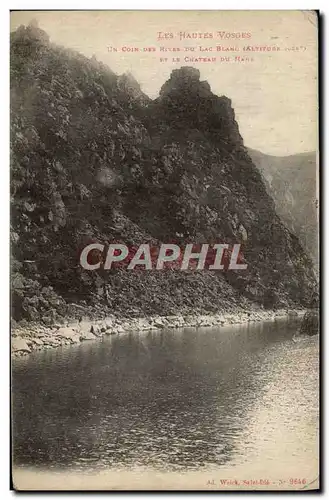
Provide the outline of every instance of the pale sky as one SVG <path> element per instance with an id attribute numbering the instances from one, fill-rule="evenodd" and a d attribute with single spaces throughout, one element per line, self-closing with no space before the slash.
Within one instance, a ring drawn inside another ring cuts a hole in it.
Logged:
<path id="1" fill-rule="evenodd" d="M 156 97 L 161 87 L 173 69 L 186 65 L 197 67 L 201 73 L 201 80 L 207 80 L 216 95 L 225 95 L 231 99 L 245 145 L 268 154 L 285 155 L 316 150 L 318 145 L 317 116 L 317 22 L 315 14 L 308 11 L 40 11 L 20 11 L 11 13 L 11 30 L 15 29 L 21 24 L 28 24 L 31 19 L 36 19 L 40 27 L 48 33 L 52 42 L 78 51 L 89 57 L 93 55 L 106 64 L 118 75 L 130 70 L 140 84 L 143 91 L 152 98 Z M 275 45 L 281 47 L 279 52 L 259 52 L 247 53 L 240 51 L 244 45 L 256 46 Z M 179 32 L 213 33 L 214 38 L 180 40 Z M 217 36 L 219 31 L 229 33 L 251 33 L 251 38 L 241 40 L 221 39 Z M 216 62 L 209 63 L 184 62 L 185 57 L 216 57 Z M 156 47 L 156 52 L 122 52 L 122 47 Z M 173 48 L 195 47 L 195 52 L 159 52 L 160 47 Z M 216 52 L 216 45 L 239 47 L 240 52 Z M 254 62 L 234 62 L 235 55 L 254 57 Z M 174 34 L 172 39 L 157 40 L 158 32 Z M 212 47 L 212 52 L 200 52 L 199 46 L 206 48 Z M 230 62 L 220 62 L 220 56 L 231 57 Z M 181 57 L 181 63 L 172 62 L 172 57 Z M 117 48 L 117 52 L 108 52 L 108 46 Z M 167 57 L 169 61 L 160 63 L 160 57 Z M 285 49 L 299 47 L 298 51 Z"/>

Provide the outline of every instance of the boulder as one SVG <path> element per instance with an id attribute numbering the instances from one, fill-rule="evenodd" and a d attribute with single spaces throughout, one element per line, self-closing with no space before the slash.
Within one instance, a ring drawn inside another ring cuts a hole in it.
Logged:
<path id="1" fill-rule="evenodd" d="M 164 328 L 165 325 L 164 324 L 162 320 L 155 320 L 153 324 L 155 327 L 160 328 Z"/>
<path id="2" fill-rule="evenodd" d="M 83 331 L 85 332 L 80 332 L 80 339 L 81 341 L 86 340 L 94 340 L 96 337 L 92 332 L 88 331 Z"/>
<path id="3" fill-rule="evenodd" d="M 69 327 L 65 327 L 67 328 L 61 328 L 56 332 L 56 336 L 59 337 L 67 339 L 74 343 L 75 342 L 79 342 L 80 340 L 80 333 L 77 332 L 73 329 Z"/>
<path id="4" fill-rule="evenodd" d="M 21 337 L 14 337 L 11 343 L 13 353 L 14 352 L 23 351 L 27 352 L 31 352 L 31 350 L 27 343 L 26 339 L 25 339 Z"/>
<path id="5" fill-rule="evenodd" d="M 33 344 L 39 345 L 43 345 L 44 343 L 44 341 L 38 337 L 37 338 L 33 338 L 32 340 Z"/>

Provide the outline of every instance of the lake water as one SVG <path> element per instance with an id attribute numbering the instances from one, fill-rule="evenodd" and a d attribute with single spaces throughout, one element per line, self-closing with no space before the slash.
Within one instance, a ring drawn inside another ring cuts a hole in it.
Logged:
<path id="1" fill-rule="evenodd" d="M 32 354 L 13 362 L 13 453 L 15 466 L 79 471 L 144 468 L 161 471 L 198 471 L 251 465 L 257 463 L 289 469 L 293 464 L 295 470 L 317 460 L 318 446 L 318 336 L 293 339 L 298 327 L 298 321 L 277 320 L 277 321 L 219 328 L 191 328 L 108 336 L 99 340 Z"/>

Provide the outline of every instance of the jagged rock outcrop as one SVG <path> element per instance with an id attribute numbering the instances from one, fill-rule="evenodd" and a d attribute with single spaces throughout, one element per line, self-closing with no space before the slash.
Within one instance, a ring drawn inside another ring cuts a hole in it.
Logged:
<path id="1" fill-rule="evenodd" d="M 32 315 L 37 320 L 66 313 L 64 305 L 74 302 L 99 305 L 113 313 L 130 315 L 205 312 L 234 309 L 238 306 L 252 307 L 253 302 L 269 307 L 307 304 L 314 282 L 312 266 L 298 240 L 281 222 L 261 177 L 243 144 L 230 99 L 213 95 L 208 82 L 201 82 L 199 72 L 194 68 L 182 68 L 174 71 L 162 88 L 158 99 L 148 100 L 130 76 L 118 77 L 102 63 L 52 44 L 34 26 L 19 28 L 11 37 L 11 104 L 12 234 L 13 276 L 18 281 L 32 280 L 39 296 L 50 290 L 63 302 L 54 308 L 48 299 L 49 311 L 35 303 Z M 122 242 L 131 245 L 150 242 L 155 245 L 165 242 L 189 243 L 242 243 L 247 270 L 242 272 L 183 272 L 171 269 L 164 272 L 115 270 L 94 272 L 82 270 L 78 258 L 83 247 L 92 241 Z M 13 312 L 16 319 L 31 318 L 30 304 L 25 301 L 25 285 L 18 290 L 13 285 Z"/>
<path id="2" fill-rule="evenodd" d="M 212 93 L 209 83 L 204 81 L 200 81 L 200 71 L 192 67 L 183 67 L 180 69 L 173 70 L 169 79 L 161 88 L 159 97 L 150 108 L 153 117 L 156 117 L 157 123 L 159 118 L 168 126 L 183 130 L 187 127 L 188 130 L 198 129 L 201 132 L 206 132 L 208 137 L 216 139 L 218 147 L 222 147 L 228 150 L 233 150 L 242 145 L 242 141 L 231 104 L 231 100 L 224 96 L 218 97 Z"/>
<path id="3" fill-rule="evenodd" d="M 140 85 L 134 77 L 130 72 L 127 72 L 119 76 L 117 80 L 117 84 L 119 89 L 124 92 L 128 95 L 135 101 L 142 105 L 146 105 L 150 103 L 151 99 L 144 93 L 142 91 Z"/>

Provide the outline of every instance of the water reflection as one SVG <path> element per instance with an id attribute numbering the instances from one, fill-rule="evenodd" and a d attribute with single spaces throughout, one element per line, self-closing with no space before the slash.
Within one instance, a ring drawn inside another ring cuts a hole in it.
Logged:
<path id="1" fill-rule="evenodd" d="M 266 413 L 266 409 L 269 387 L 273 387 L 272 396 L 280 407 L 283 396 L 290 405 L 296 388 L 288 381 L 294 379 L 299 387 L 304 387 L 309 399 L 313 399 L 317 387 L 309 382 L 310 373 L 317 373 L 316 343 L 297 344 L 291 341 L 297 327 L 295 321 L 281 321 L 261 323 L 223 328 L 186 329 L 107 337 L 102 340 L 35 354 L 14 364 L 13 375 L 14 461 L 18 465 L 90 467 L 149 466 L 165 469 L 196 468 L 222 465 L 229 461 L 243 460 L 259 448 L 258 437 L 269 432 L 263 422 L 258 435 L 255 429 Z M 309 406 L 310 414 L 299 415 L 298 401 L 295 405 L 296 414 L 291 413 L 291 422 L 281 424 L 294 429 L 294 421 L 312 419 L 317 410 L 316 405 Z M 308 349 L 310 361 L 305 377 L 300 368 L 301 353 Z M 284 380 L 288 384 L 290 396 L 285 393 Z"/>

